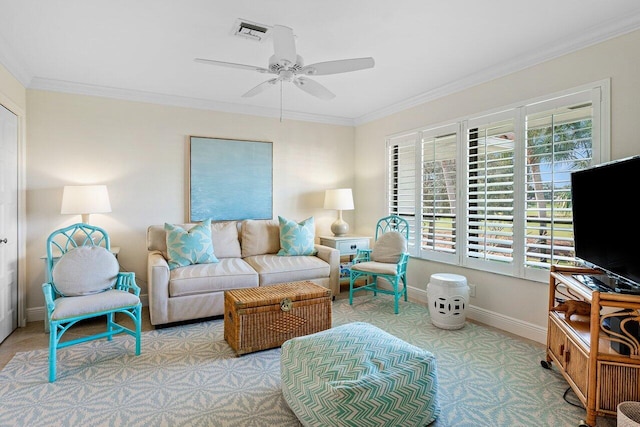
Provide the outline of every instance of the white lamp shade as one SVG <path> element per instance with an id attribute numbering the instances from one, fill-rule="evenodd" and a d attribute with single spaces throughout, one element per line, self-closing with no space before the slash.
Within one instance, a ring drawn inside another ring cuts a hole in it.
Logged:
<path id="1" fill-rule="evenodd" d="M 354 210 L 354 204 L 352 194 L 352 190 L 349 188 L 344 188 L 342 189 L 338 189 L 326 190 L 325 194 L 324 207 L 325 209 L 346 210 Z"/>
<path id="2" fill-rule="evenodd" d="M 81 186 L 64 186 L 61 210 L 61 214 L 81 214 L 104 213 L 111 212 L 111 208 L 107 189 L 106 185 L 85 185 Z"/>

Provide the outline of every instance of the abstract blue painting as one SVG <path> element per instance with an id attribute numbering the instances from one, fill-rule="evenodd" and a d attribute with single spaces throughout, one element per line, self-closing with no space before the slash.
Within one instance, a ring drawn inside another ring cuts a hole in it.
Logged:
<path id="1" fill-rule="evenodd" d="M 190 141 L 190 155 L 189 222 L 197 222 L 207 219 L 220 220 L 272 219 L 272 142 L 221 139 L 191 136 Z"/>

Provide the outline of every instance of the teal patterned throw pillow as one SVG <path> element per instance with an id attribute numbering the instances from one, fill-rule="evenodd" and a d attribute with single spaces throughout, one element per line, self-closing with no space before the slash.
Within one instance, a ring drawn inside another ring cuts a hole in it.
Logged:
<path id="1" fill-rule="evenodd" d="M 280 244 L 281 248 L 276 255 L 285 256 L 316 255 L 316 251 L 314 245 L 315 233 L 314 218 L 310 217 L 299 223 L 291 221 L 279 216 L 280 236 Z"/>
<path id="2" fill-rule="evenodd" d="M 168 262 L 170 270 L 180 267 L 193 264 L 216 263 L 218 260 L 215 255 L 211 237 L 211 220 L 207 219 L 187 231 L 181 227 L 165 223 L 167 250 L 169 258 Z"/>

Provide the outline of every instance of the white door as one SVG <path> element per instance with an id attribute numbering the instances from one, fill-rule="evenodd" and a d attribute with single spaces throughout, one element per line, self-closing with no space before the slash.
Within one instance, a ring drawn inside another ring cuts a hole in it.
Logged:
<path id="1" fill-rule="evenodd" d="M 18 234 L 17 230 L 18 216 L 18 117 L 0 104 L 0 343 L 17 328 L 18 314 Z"/>

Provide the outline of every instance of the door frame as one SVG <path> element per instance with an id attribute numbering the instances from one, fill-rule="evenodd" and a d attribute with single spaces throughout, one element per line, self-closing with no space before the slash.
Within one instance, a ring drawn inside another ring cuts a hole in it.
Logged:
<path id="1" fill-rule="evenodd" d="M 25 327 L 27 323 L 26 298 L 26 189 L 26 113 L 24 109 L 20 107 L 3 93 L 0 90 L 0 104 L 16 115 L 18 119 L 18 163 L 17 167 L 18 171 L 18 222 L 17 226 L 18 242 L 18 273 L 17 277 L 18 285 L 18 301 L 17 305 L 18 317 L 18 327 Z"/>

